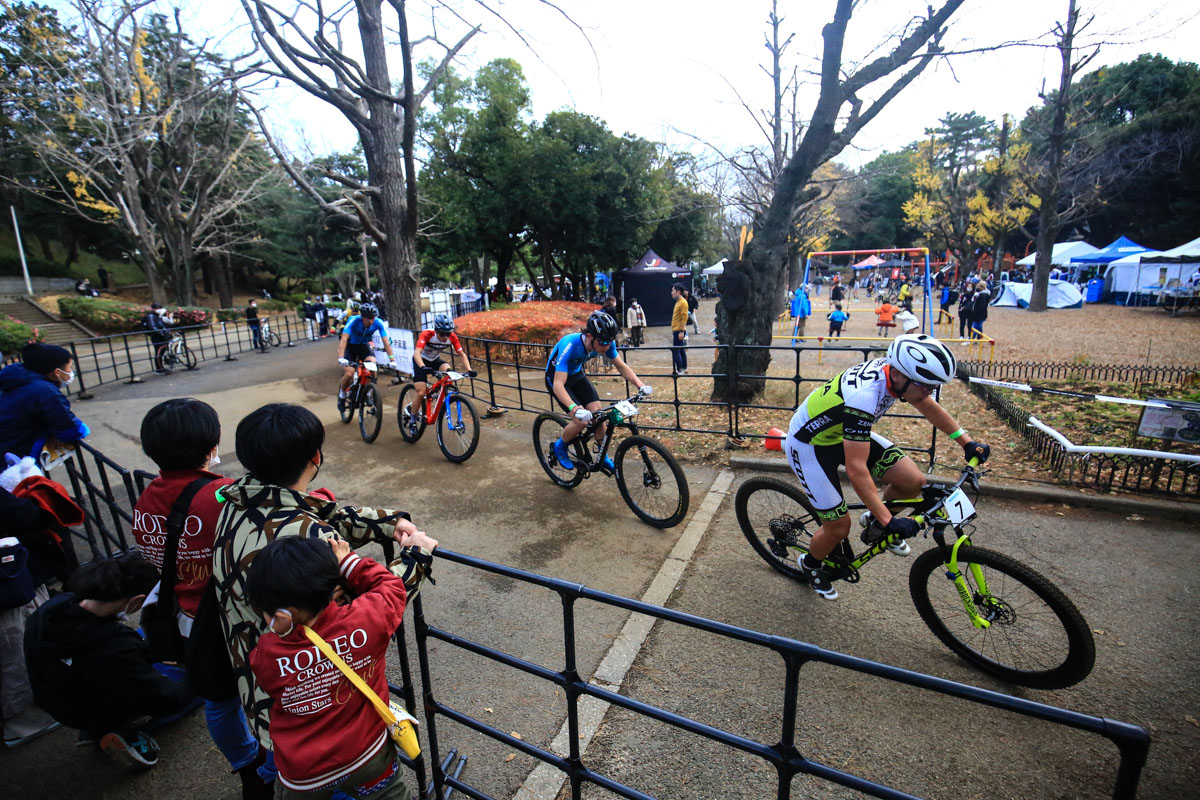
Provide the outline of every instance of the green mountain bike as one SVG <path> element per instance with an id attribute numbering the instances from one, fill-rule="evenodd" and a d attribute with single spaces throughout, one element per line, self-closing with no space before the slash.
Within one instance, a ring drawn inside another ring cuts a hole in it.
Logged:
<path id="1" fill-rule="evenodd" d="M 947 647 L 977 668 L 1007 682 L 1036 689 L 1056 689 L 1071 686 L 1085 679 L 1095 664 L 1095 646 L 1090 627 L 1073 603 L 1044 576 L 1006 555 L 974 545 L 971 539 L 977 512 L 963 485 L 979 494 L 977 463 L 972 459 L 954 485 L 926 485 L 921 499 L 886 501 L 890 511 L 908 510 L 937 545 L 915 559 L 908 578 L 911 597 L 922 620 Z M 820 524 L 804 493 L 794 485 L 773 478 L 755 477 L 743 482 L 734 500 L 739 525 L 755 551 L 774 569 L 804 584 L 808 580 L 796 562 L 806 554 L 811 537 Z M 902 538 L 869 522 L 862 531 L 867 548 L 856 555 L 846 539 L 823 561 L 836 578 L 857 583 L 861 567 Z M 861 502 L 849 506 L 851 510 L 866 508 Z"/>

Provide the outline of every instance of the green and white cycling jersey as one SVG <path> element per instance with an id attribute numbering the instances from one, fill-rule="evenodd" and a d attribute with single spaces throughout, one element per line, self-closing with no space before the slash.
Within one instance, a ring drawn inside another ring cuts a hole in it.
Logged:
<path id="1" fill-rule="evenodd" d="M 896 399 L 888 390 L 888 365 L 885 357 L 858 364 L 837 375 L 809 394 L 793 414 L 788 431 L 789 438 L 801 444 L 816 446 L 840 445 L 845 440 L 870 441 L 872 425 L 892 407 Z"/>

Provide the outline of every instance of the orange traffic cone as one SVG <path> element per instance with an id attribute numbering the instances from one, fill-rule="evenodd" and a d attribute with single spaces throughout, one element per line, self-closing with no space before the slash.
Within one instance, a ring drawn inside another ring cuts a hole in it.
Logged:
<path id="1" fill-rule="evenodd" d="M 782 451 L 782 439 L 786 436 L 786 432 L 778 428 L 772 428 L 767 431 L 765 442 L 765 450 Z"/>

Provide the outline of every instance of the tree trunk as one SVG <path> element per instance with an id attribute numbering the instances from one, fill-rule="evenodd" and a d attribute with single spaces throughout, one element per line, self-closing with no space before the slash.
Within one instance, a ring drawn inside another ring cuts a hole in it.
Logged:
<path id="1" fill-rule="evenodd" d="M 803 278 L 803 270 L 801 262 L 800 253 L 798 249 L 792 248 L 789 254 L 789 259 L 787 287 L 789 292 L 792 292 L 801 285 Z"/>
<path id="2" fill-rule="evenodd" d="M 210 267 L 216 292 L 219 298 L 219 308 L 233 308 L 233 302 L 228 263 L 229 259 L 229 254 L 223 254 L 210 260 Z"/>
<path id="3" fill-rule="evenodd" d="M 48 262 L 53 262 L 53 252 L 52 252 L 50 239 L 45 233 L 38 233 L 37 238 L 42 251 L 43 259 Z"/>
<path id="4" fill-rule="evenodd" d="M 552 261 L 548 239 L 544 239 L 545 244 L 542 249 L 541 257 L 542 275 L 550 294 L 550 299 L 555 300 L 559 300 L 562 296 L 560 286 L 554 279 L 552 268 Z"/>

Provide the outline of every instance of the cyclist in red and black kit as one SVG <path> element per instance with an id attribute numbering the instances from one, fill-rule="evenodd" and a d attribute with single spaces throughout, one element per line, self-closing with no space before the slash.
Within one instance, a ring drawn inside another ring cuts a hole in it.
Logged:
<path id="1" fill-rule="evenodd" d="M 424 331 L 419 335 L 415 343 L 413 356 L 415 397 L 409 409 L 409 421 L 410 431 L 415 434 L 418 424 L 419 410 L 414 415 L 414 409 L 423 409 L 428 377 L 431 373 L 445 371 L 449 365 L 441 356 L 448 347 L 463 358 L 466 374 L 475 378 L 476 372 L 472 370 L 469 359 L 465 353 L 455 333 L 455 322 L 446 313 L 435 314 L 432 328 Z"/>

